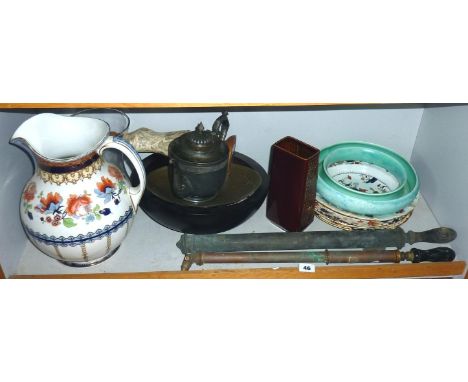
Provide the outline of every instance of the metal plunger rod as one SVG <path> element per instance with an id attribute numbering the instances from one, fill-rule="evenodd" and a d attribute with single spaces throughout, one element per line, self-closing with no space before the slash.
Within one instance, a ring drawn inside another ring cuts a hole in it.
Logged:
<path id="1" fill-rule="evenodd" d="M 178 248 L 185 254 L 204 252 L 266 251 L 320 249 L 331 248 L 335 249 L 356 248 L 380 248 L 391 247 L 402 248 L 406 243 L 413 244 L 417 242 L 444 243 L 450 242 L 456 238 L 456 232 L 451 228 L 442 227 L 422 232 L 405 231 L 400 228 L 388 230 L 340 231 L 296 232 L 266 233 L 236 234 L 215 234 L 205 235 L 183 234 L 177 244 Z"/>
<path id="2" fill-rule="evenodd" d="M 218 253 L 201 252 L 185 255 L 181 268 L 183 270 L 189 270 L 193 263 L 200 265 L 211 263 L 327 263 L 370 263 L 374 262 L 385 263 L 398 263 L 401 261 L 410 261 L 416 263 L 424 261 L 440 262 L 441 261 L 451 261 L 455 258 L 455 254 L 452 249 L 444 247 L 440 247 L 427 250 L 412 249 L 408 252 L 404 252 L 396 250 L 378 250 L 356 251 L 327 251 L 318 252 L 312 251 L 290 252 L 240 252 Z"/>

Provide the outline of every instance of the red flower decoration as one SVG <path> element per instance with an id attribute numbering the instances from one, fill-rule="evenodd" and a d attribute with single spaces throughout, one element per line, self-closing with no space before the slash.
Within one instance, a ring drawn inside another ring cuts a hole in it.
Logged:
<path id="1" fill-rule="evenodd" d="M 87 195 L 82 195 L 78 196 L 73 194 L 68 197 L 66 210 L 68 214 L 78 216 L 82 216 L 87 215 L 90 211 L 91 198 Z"/>
<path id="2" fill-rule="evenodd" d="M 116 167 L 112 165 L 109 165 L 108 167 L 108 171 L 110 175 L 114 177 L 118 180 L 122 180 L 123 178 L 123 176 L 120 170 Z"/>
<path id="3" fill-rule="evenodd" d="M 110 179 L 103 176 L 102 175 L 101 180 L 103 182 L 97 182 L 97 187 L 100 192 L 105 193 L 106 188 L 115 188 L 115 185 Z"/>
<path id="4" fill-rule="evenodd" d="M 40 200 L 40 204 L 41 204 L 39 208 L 41 212 L 43 212 L 47 211 L 52 203 L 56 204 L 54 205 L 58 205 L 62 202 L 62 197 L 57 192 L 53 193 L 49 192 L 46 197 L 41 198 Z"/>
<path id="5" fill-rule="evenodd" d="M 26 187 L 23 194 L 23 198 L 28 202 L 29 202 L 33 200 L 36 192 L 36 185 L 33 181 L 26 186 Z"/>

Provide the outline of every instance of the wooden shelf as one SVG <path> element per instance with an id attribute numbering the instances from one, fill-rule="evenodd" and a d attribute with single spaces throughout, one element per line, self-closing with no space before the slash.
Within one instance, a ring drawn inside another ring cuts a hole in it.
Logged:
<path id="1" fill-rule="evenodd" d="M 322 103 L 306 102 L 302 103 L 294 102 L 274 102 L 266 103 L 262 102 L 240 103 L 231 102 L 223 103 L 214 103 L 210 102 L 200 103 L 189 103 L 191 102 L 173 103 L 168 102 L 166 103 L 0 103 L 0 111 L 24 111 L 41 113 L 48 110 L 53 111 L 70 111 L 89 108 L 116 108 L 125 111 L 160 112 L 182 112 L 215 111 L 225 110 L 232 111 L 277 111 L 286 110 L 290 111 L 295 110 L 332 110 L 369 109 L 420 108 L 428 105 L 420 103 L 338 103 Z"/>
<path id="2" fill-rule="evenodd" d="M 397 264 L 342 265 L 317 265 L 315 273 L 298 272 L 297 267 L 288 268 L 283 265 L 276 269 L 274 265 L 262 268 L 247 268 L 252 265 L 234 268 L 227 266 L 200 269 L 196 267 L 188 272 L 180 272 L 181 254 L 175 250 L 175 243 L 180 235 L 157 225 L 140 212 L 134 224 L 134 234 L 128 237 L 117 254 L 104 263 L 88 269 L 70 269 L 38 253 L 37 249 L 27 242 L 23 253 L 17 254 L 21 257 L 15 274 L 11 278 L 239 278 L 295 278 L 304 279 L 313 278 L 391 278 L 414 277 L 464 277 L 466 265 L 464 261 L 457 261 L 449 263 Z M 115 108 L 152 113 L 188 111 L 193 112 L 217 108 L 254 110 L 283 109 L 293 110 L 299 108 L 318 110 L 327 109 L 355 109 L 366 108 L 373 109 L 402 107 L 403 108 L 419 107 L 423 104 L 356 104 L 334 103 L 2 103 L 0 107 L 0 111 L 21 112 L 26 113 L 36 109 L 41 113 L 48 110 L 63 109 L 70 114 L 70 109 L 95 108 Z M 412 218 L 403 228 L 407 230 L 424 230 L 439 225 L 425 201 L 421 200 Z M 241 227 L 237 228 L 235 232 L 267 232 L 276 230 L 265 218 L 264 206 Z M 310 230 L 323 230 L 331 228 L 316 220 Z M 144 120 L 144 116 L 136 115 L 136 119 Z"/>
<path id="3" fill-rule="evenodd" d="M 446 277 L 462 275 L 466 265 L 464 261 L 454 261 L 456 262 L 436 263 L 402 264 L 364 265 L 330 266 L 317 266 L 315 273 L 299 272 L 298 268 L 289 268 L 267 269 L 263 268 L 249 269 L 230 269 L 193 271 L 181 272 L 177 271 L 157 272 L 113 273 L 73 274 L 27 275 L 17 275 L 12 278 L 48 278 L 59 279 L 63 278 L 84 279 L 125 279 L 129 278 L 136 279 L 144 278 L 165 279 L 198 279 L 207 278 L 236 279 L 240 278 L 245 279 L 356 279 L 389 278 L 434 277 Z"/>
<path id="4" fill-rule="evenodd" d="M 93 108 L 141 108 L 145 109 L 154 108 L 196 108 L 219 107 L 283 107 L 318 106 L 352 105 L 351 104 L 337 103 L 0 103 L 0 109 L 40 109 Z"/>

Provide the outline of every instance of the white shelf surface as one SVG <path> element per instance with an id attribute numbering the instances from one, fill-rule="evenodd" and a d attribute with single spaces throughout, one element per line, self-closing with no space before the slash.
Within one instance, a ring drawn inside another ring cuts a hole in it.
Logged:
<path id="1" fill-rule="evenodd" d="M 131 230 L 119 249 L 112 257 L 100 264 L 91 267 L 83 268 L 68 267 L 41 253 L 24 237 L 27 244 L 22 254 L 16 273 L 25 275 L 32 274 L 66 274 L 89 273 L 114 273 L 164 271 L 178 271 L 184 257 L 175 244 L 180 239 L 181 233 L 170 230 L 158 224 L 152 220 L 140 209 L 137 214 Z M 423 197 L 421 197 L 409 221 L 401 226 L 405 230 L 421 231 L 440 226 Z M 227 233 L 279 232 L 283 232 L 265 217 L 265 203 L 249 220 Z M 270 268 L 280 266 L 291 266 L 291 264 L 208 264 L 200 267 L 193 264 L 192 270 L 209 269 L 258 268 L 263 267 Z M 305 231 L 337 230 L 316 218 L 313 223 Z M 420 243 L 415 246 L 424 250 L 438 245 L 424 243 Z M 405 250 L 411 247 L 406 246 Z"/>

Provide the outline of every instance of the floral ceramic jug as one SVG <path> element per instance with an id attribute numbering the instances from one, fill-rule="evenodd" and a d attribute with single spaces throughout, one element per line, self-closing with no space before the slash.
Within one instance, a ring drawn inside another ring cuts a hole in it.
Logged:
<path id="1" fill-rule="evenodd" d="M 28 237 L 37 248 L 49 256 L 67 265 L 74 266 L 87 266 L 96 264 L 110 257 L 119 247 L 128 232 L 144 190 L 146 181 L 144 168 L 138 154 L 131 145 L 119 137 L 109 136 L 109 126 L 104 121 L 94 118 L 62 116 L 44 112 L 25 121 L 16 131 L 9 142 L 24 148 L 31 153 L 35 163 L 35 173 L 26 185 L 21 196 L 20 209 L 21 222 Z M 139 179 L 139 185 L 132 188 L 120 168 L 104 160 L 102 156 L 103 151 L 110 148 L 119 150 L 132 162 Z"/>

